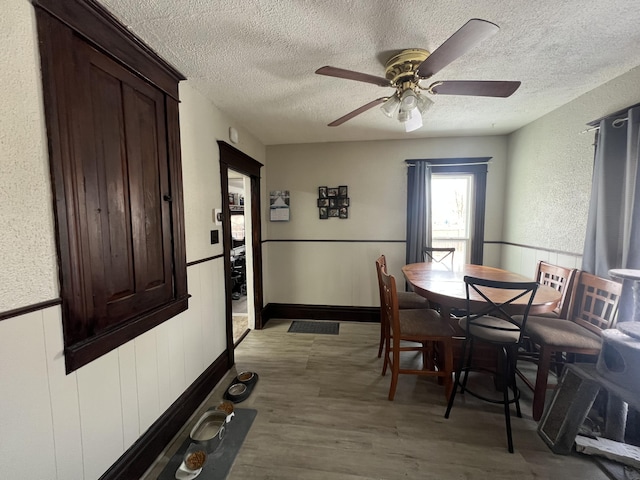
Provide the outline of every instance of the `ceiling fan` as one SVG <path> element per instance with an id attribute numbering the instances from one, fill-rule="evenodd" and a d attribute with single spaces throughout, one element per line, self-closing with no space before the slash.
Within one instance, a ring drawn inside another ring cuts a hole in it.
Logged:
<path id="1" fill-rule="evenodd" d="M 387 97 L 381 97 L 366 104 L 328 124 L 331 127 L 337 126 L 378 105 L 383 104 L 381 108 L 386 115 L 392 118 L 397 114 L 397 119 L 404 124 L 407 132 L 415 130 L 422 126 L 422 116 L 433 102 L 419 92 L 423 90 L 432 95 L 463 95 L 497 97 L 509 97 L 520 87 L 520 81 L 436 81 L 425 88 L 420 85 L 422 81 L 430 78 L 459 57 L 471 50 L 478 43 L 496 33 L 500 29 L 497 25 L 482 19 L 471 19 L 450 37 L 432 53 L 422 49 L 408 49 L 402 51 L 388 60 L 385 66 L 386 70 L 384 77 L 328 66 L 320 67 L 315 73 L 328 76 L 353 80 L 396 89 L 395 93 Z"/>

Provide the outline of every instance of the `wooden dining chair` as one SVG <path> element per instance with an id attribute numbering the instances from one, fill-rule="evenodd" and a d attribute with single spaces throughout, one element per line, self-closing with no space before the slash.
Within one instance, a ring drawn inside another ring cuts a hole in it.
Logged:
<path id="1" fill-rule="evenodd" d="M 453 390 L 444 417 L 449 418 L 457 392 L 469 394 L 487 402 L 503 404 L 509 452 L 513 454 L 510 405 L 515 404 L 517 416 L 522 417 L 519 401 L 520 391 L 516 383 L 516 373 L 518 350 L 522 342 L 524 329 L 527 323 L 528 313 L 538 287 L 538 282 L 510 282 L 490 280 L 469 276 L 464 276 L 467 300 L 466 315 L 458 321 L 465 334 L 459 364 L 456 370 Z M 502 398 L 493 398 L 479 392 L 475 387 L 469 389 L 467 385 L 469 373 L 473 371 L 486 372 L 486 369 L 474 364 L 473 355 L 474 347 L 477 342 L 494 346 L 499 352 L 499 363 L 492 374 L 496 376 L 496 385 L 501 386 Z M 516 321 L 511 314 L 515 301 L 525 302 L 521 321 Z M 478 311 L 472 311 L 471 296 L 480 297 L 486 305 Z"/>
<path id="2" fill-rule="evenodd" d="M 455 249 L 454 247 L 423 247 L 423 262 L 434 262 L 443 264 L 449 268 L 453 269 L 453 261 L 454 257 Z"/>
<path id="3" fill-rule="evenodd" d="M 563 267 L 551 264 L 540 260 L 537 264 L 535 278 L 540 285 L 545 285 L 555 289 L 561 293 L 561 298 L 554 310 L 535 315 L 541 317 L 567 319 L 569 314 L 569 308 L 575 280 L 578 270 L 574 268 Z M 526 334 L 525 340 L 519 354 L 520 360 L 537 362 L 539 351 Z M 533 385 L 527 376 L 519 368 L 517 374 L 533 391 Z M 559 365 L 562 357 L 562 352 L 555 352 L 559 360 L 553 365 Z"/>
<path id="4" fill-rule="evenodd" d="M 409 309 L 429 309 L 430 305 L 427 299 L 413 292 L 397 292 L 398 304 L 400 310 Z M 386 258 L 382 254 L 376 261 L 376 269 L 379 288 L 380 300 L 380 304 L 382 307 L 383 296 L 382 285 L 380 273 L 382 271 L 387 272 Z M 383 318 L 382 312 L 381 311 L 380 327 L 380 338 L 379 343 L 378 358 L 381 358 L 385 343 L 385 336 L 387 329 L 386 321 Z"/>
<path id="5" fill-rule="evenodd" d="M 388 396 L 389 400 L 394 400 L 399 374 L 408 374 L 437 377 L 443 379 L 445 395 L 448 399 L 452 389 L 453 359 L 453 338 L 454 330 L 452 326 L 440 316 L 438 312 L 430 309 L 404 310 L 399 309 L 395 278 L 384 271 L 380 271 L 383 294 L 381 314 L 386 317 L 388 330 L 385 336 L 386 349 L 382 373 L 383 377 L 389 367 L 392 376 Z M 401 367 L 400 352 L 412 352 L 422 352 L 422 369 Z"/>
<path id="6" fill-rule="evenodd" d="M 543 261 L 539 261 L 537 265 L 535 278 L 540 285 L 547 285 L 559 291 L 562 296 L 556 308 L 550 312 L 538 315 L 538 316 L 567 319 L 568 318 L 569 306 L 575 278 L 578 270 L 574 268 L 568 268 L 555 265 Z"/>
<path id="7" fill-rule="evenodd" d="M 533 387 L 533 419 L 537 421 L 543 414 L 547 389 L 556 387 L 547 383 L 552 361 L 574 361 L 576 354 L 590 356 L 594 362 L 601 349 L 601 334 L 602 330 L 614 327 L 622 285 L 617 282 L 599 277 L 581 270 L 577 276 L 569 307 L 569 316 L 567 320 L 530 315 L 524 331 L 538 350 L 536 381 Z M 553 355 L 558 352 L 562 355 Z M 558 375 L 562 369 L 558 369 Z"/>

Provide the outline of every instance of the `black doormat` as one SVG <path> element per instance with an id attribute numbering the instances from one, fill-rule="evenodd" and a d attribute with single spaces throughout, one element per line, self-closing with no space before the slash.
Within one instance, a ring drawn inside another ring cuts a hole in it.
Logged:
<path id="1" fill-rule="evenodd" d="M 226 433 L 220 444 L 213 453 L 209 453 L 205 464 L 197 480 L 222 480 L 226 479 L 246 436 L 250 429 L 257 414 L 256 409 L 245 409 L 235 408 L 232 421 L 226 424 Z M 158 477 L 158 480 L 174 480 L 179 477 L 184 478 L 194 478 L 189 475 L 181 474 L 176 475 L 178 469 L 182 463 L 183 457 L 192 440 L 188 437 L 171 459 Z"/>
<path id="2" fill-rule="evenodd" d="M 317 321 L 292 321 L 291 325 L 288 330 L 288 333 L 299 333 L 322 334 L 339 335 L 339 322 Z"/>

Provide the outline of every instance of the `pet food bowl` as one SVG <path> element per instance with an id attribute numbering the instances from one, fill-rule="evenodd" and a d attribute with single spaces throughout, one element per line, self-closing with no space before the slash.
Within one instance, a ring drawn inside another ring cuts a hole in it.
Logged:
<path id="1" fill-rule="evenodd" d="M 225 412 L 218 410 L 209 410 L 203 414 L 191 431 L 190 436 L 191 440 L 205 449 L 209 453 L 213 452 L 219 445 L 223 439 L 225 434 L 225 426 L 227 415 Z"/>

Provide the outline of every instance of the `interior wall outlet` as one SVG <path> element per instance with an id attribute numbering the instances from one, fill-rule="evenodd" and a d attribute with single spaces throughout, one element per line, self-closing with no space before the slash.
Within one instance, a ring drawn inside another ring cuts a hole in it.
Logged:
<path id="1" fill-rule="evenodd" d="M 211 244 L 218 244 L 219 242 L 219 231 L 217 230 L 211 230 L 210 234 L 211 236 Z"/>

